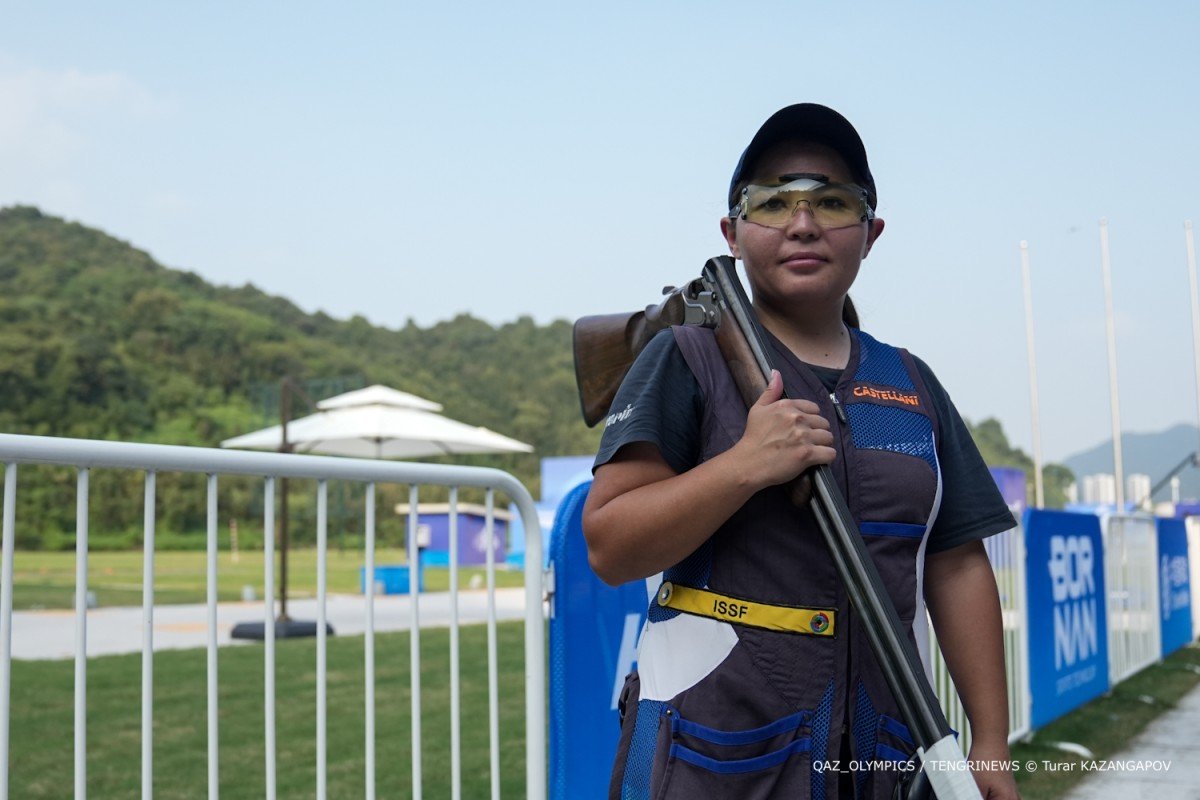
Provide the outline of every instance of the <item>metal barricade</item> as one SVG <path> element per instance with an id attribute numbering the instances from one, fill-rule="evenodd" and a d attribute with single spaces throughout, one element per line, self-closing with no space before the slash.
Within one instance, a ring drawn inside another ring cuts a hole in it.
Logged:
<path id="1" fill-rule="evenodd" d="M 1009 706 L 1010 743 L 1031 731 L 1031 702 L 1029 672 L 1027 589 L 1025 539 L 1023 527 L 1018 526 L 1010 530 L 987 539 L 984 543 L 996 577 L 1003 623 Z"/>
<path id="2" fill-rule="evenodd" d="M 153 769 L 154 564 L 156 476 L 164 472 L 207 474 L 207 797 L 218 797 L 217 483 L 221 475 L 251 476 L 263 479 L 264 531 L 273 531 L 276 481 L 285 477 L 317 481 L 316 798 L 323 800 L 327 795 L 326 717 L 327 693 L 326 601 L 327 487 L 331 479 L 365 484 L 366 577 L 364 658 L 365 722 L 365 796 L 375 798 L 375 631 L 373 577 L 375 573 L 375 485 L 402 484 L 410 486 L 407 546 L 409 568 L 412 798 L 422 797 L 420 614 L 416 524 L 420 485 L 450 486 L 450 681 L 452 798 L 461 797 L 457 552 L 457 493 L 460 486 L 484 490 L 487 498 L 487 638 L 491 797 L 500 797 L 495 574 L 492 529 L 494 492 L 500 490 L 516 504 L 526 531 L 524 659 L 525 663 L 525 790 L 529 800 L 544 800 L 546 793 L 545 669 L 541 538 L 537 514 L 528 491 L 512 475 L 493 469 L 39 437 L 0 434 L 0 463 L 5 464 L 2 527 L 3 573 L 0 582 L 0 800 L 7 800 L 9 793 L 10 686 L 13 620 L 12 599 L 18 465 L 37 464 L 77 468 L 74 744 L 74 783 L 76 799 L 86 797 L 87 731 L 87 590 L 89 474 L 94 467 L 134 470 L 145 472 L 143 558 L 141 797 L 151 798 Z M 264 733 L 266 797 L 276 797 L 275 585 L 273 536 L 264 534 Z"/>
<path id="3" fill-rule="evenodd" d="M 1105 574 L 1107 598 L 1108 636 L 1110 685 L 1114 685 L 1161 659 L 1161 630 L 1160 625 L 1156 527 L 1153 517 L 1112 515 L 1103 520 Z"/>
<path id="4" fill-rule="evenodd" d="M 1009 727 L 1009 742 L 1015 741 L 1031 731 L 1030 714 L 1031 707 L 1029 681 L 1024 531 L 1019 525 L 1010 530 L 987 538 L 984 543 L 995 576 L 1002 614 L 1005 666 L 1008 685 Z M 947 666 L 937 645 L 936 635 L 931 623 L 929 629 L 934 690 L 952 728 L 959 731 L 959 742 L 964 752 L 969 752 L 971 738 L 968 721 Z"/>

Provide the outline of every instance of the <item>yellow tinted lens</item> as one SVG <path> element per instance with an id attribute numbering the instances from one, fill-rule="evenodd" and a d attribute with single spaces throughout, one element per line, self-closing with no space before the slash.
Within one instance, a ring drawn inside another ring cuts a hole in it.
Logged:
<path id="1" fill-rule="evenodd" d="M 858 187 L 833 184 L 819 184 L 812 181 L 804 181 L 804 188 L 795 188 L 798 181 L 782 186 L 771 187 L 754 185 L 747 187 L 743 214 L 747 220 L 757 224 L 775 227 L 786 227 L 801 206 L 810 211 L 817 223 L 826 228 L 845 227 L 863 221 L 867 206 Z"/>
<path id="2" fill-rule="evenodd" d="M 795 192 L 779 191 L 780 187 L 766 187 L 750 186 L 747 192 L 744 212 L 748 220 L 763 225 L 782 227 L 788 223 L 795 211 L 797 203 L 805 192 Z"/>
<path id="3" fill-rule="evenodd" d="M 811 191 L 810 206 L 817 221 L 824 227 L 840 227 L 859 223 L 864 215 L 864 201 L 859 193 L 849 187 L 832 185 Z"/>

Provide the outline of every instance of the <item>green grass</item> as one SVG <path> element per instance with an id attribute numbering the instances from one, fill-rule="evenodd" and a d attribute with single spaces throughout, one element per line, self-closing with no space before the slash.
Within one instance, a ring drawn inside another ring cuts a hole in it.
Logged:
<path id="1" fill-rule="evenodd" d="M 17 662 L 12 663 L 10 795 L 24 799 L 72 797 L 73 777 L 73 662 Z M 165 800 L 206 796 L 207 756 L 205 650 L 165 651 L 155 654 L 154 796 Z M 88 663 L 88 794 L 100 798 L 140 797 L 140 654 L 92 658 Z M 223 798 L 260 798 L 265 795 L 263 649 L 258 645 L 219 650 L 219 747 L 220 793 Z M 280 798 L 315 797 L 315 640 L 282 640 L 277 644 L 277 787 Z M 328 645 L 328 797 L 364 797 L 363 638 L 335 636 Z M 407 632 L 376 636 L 377 790 L 379 797 L 411 797 L 409 638 Z M 450 797 L 449 631 L 427 629 L 421 633 L 423 789 L 427 797 Z M 486 658 L 486 626 L 467 626 L 461 632 L 463 797 L 486 797 L 489 791 Z M 523 624 L 509 622 L 498 626 L 501 787 L 504 797 L 524 796 L 524 705 Z"/>
<path id="2" fill-rule="evenodd" d="M 19 551 L 14 555 L 13 609 L 58 609 L 75 607 L 75 555 L 71 552 Z M 88 584 L 102 607 L 141 605 L 143 558 L 139 552 L 93 552 L 88 556 Z M 206 601 L 206 555 L 201 551 L 166 551 L 155 554 L 155 604 L 201 603 Z M 224 601 L 241 600 L 243 585 L 254 586 L 257 598 L 262 596 L 264 559 L 261 551 L 241 552 L 236 564 L 228 551 L 218 553 L 218 599 Z M 363 552 L 330 550 L 327 555 L 327 584 L 329 593 L 359 593 L 359 569 L 365 564 Z M 316 551 L 312 549 L 291 549 L 289 556 L 289 597 L 310 597 L 316 594 Z M 426 591 L 445 591 L 450 586 L 447 568 L 426 568 Z M 522 586 L 524 577 L 521 571 L 498 569 L 496 581 L 499 587 Z M 379 549 L 376 554 L 376 565 L 407 563 L 401 549 Z M 460 568 L 460 588 L 468 588 L 474 575 L 483 580 L 483 568 Z"/>
<path id="3" fill-rule="evenodd" d="M 1013 745 L 1013 758 L 1022 762 L 1037 761 L 1039 769 L 1035 772 L 1020 771 L 1016 775 L 1023 800 L 1048 800 L 1061 797 L 1087 775 L 1078 770 L 1054 772 L 1045 770 L 1040 762 L 1077 763 L 1083 759 L 1046 745 L 1047 742 L 1073 742 L 1087 747 L 1099 759 L 1108 758 L 1119 752 L 1157 716 L 1176 705 L 1179 700 L 1200 682 L 1200 676 L 1188 668 L 1188 664 L 1200 667 L 1200 648 L 1194 644 L 1173 653 L 1160 664 L 1149 667 L 1117 685 L 1107 694 L 1038 730 L 1030 742 Z M 1139 700 L 1141 696 L 1153 697 L 1156 702 L 1152 705 Z"/>

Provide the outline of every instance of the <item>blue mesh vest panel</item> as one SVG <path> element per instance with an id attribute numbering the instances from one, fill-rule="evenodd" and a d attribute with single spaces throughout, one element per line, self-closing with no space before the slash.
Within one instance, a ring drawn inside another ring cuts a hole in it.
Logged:
<path id="1" fill-rule="evenodd" d="M 633 734 L 627 756 L 621 791 L 621 800 L 649 800 L 651 775 L 661 714 L 667 704 L 659 701 L 643 700 L 638 703 L 637 715 Z"/>
<path id="2" fill-rule="evenodd" d="M 845 410 L 848 416 L 855 447 L 861 449 L 886 450 L 922 458 L 936 474 L 938 469 L 931 422 L 925 415 L 897 407 L 862 402 L 846 404 Z M 855 382 L 876 384 L 911 391 L 915 388 L 898 351 L 859 331 L 860 361 L 854 377 Z"/>
<path id="3" fill-rule="evenodd" d="M 863 684 L 859 682 L 857 688 L 857 695 L 853 728 L 857 759 L 862 760 L 872 759 L 875 751 L 877 736 L 878 714 L 870 700 Z M 855 776 L 858 793 L 861 797 L 868 774 L 867 770 L 859 770 Z"/>
<path id="4" fill-rule="evenodd" d="M 664 571 L 663 580 L 686 586 L 703 587 L 708 585 L 711 569 L 711 546 L 711 539 L 678 564 Z M 648 619 L 655 623 L 673 618 L 681 612 L 658 605 L 657 597 L 649 604 Z"/>
<path id="5" fill-rule="evenodd" d="M 835 686 L 834 681 L 830 680 L 823 697 L 813 716 L 811 726 L 811 763 L 823 762 L 827 759 L 831 717 Z M 814 767 L 811 777 L 811 800 L 825 800 L 825 786 L 826 772 L 818 772 Z"/>
<path id="6" fill-rule="evenodd" d="M 915 388 L 905 366 L 896 349 L 883 344 L 864 332 L 858 331 L 860 346 L 860 354 L 859 363 L 854 377 L 856 381 L 866 382 L 895 387 L 899 389 L 910 390 Z"/>

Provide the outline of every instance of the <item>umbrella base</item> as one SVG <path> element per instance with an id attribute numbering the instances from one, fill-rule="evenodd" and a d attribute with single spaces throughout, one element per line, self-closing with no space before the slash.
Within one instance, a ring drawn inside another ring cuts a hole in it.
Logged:
<path id="1" fill-rule="evenodd" d="M 288 619 L 276 619 L 274 626 L 274 635 L 276 639 L 288 638 L 313 637 L 317 635 L 319 625 L 314 621 Z M 231 638 L 263 641 L 266 635 L 264 621 L 237 623 L 231 633 Z M 327 622 L 325 631 L 329 635 L 335 635 L 332 627 Z"/>

